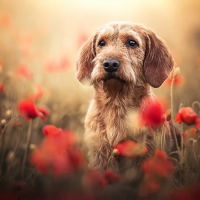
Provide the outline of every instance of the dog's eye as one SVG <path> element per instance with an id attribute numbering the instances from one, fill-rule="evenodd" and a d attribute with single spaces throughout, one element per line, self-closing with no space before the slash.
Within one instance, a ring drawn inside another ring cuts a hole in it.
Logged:
<path id="1" fill-rule="evenodd" d="M 127 42 L 127 46 L 132 47 L 130 48 L 135 48 L 139 45 L 133 40 L 128 40 Z"/>
<path id="2" fill-rule="evenodd" d="M 102 47 L 105 46 L 105 42 L 106 41 L 102 40 L 98 43 L 98 46 Z"/>

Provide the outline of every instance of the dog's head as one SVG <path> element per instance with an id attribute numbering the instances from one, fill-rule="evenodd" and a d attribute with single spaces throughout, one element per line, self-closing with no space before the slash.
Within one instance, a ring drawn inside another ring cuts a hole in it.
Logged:
<path id="1" fill-rule="evenodd" d="M 172 69 L 173 69 L 174 63 L 173 59 L 165 43 L 154 33 L 150 30 L 138 25 L 127 22 L 114 22 L 105 25 L 98 30 L 92 37 L 88 39 L 82 47 L 77 63 L 76 71 L 76 75 L 79 81 L 89 80 L 92 83 L 97 83 L 100 81 L 106 81 L 109 79 L 116 79 L 127 83 L 136 84 L 137 82 L 140 84 L 147 83 L 156 88 L 160 86 L 168 76 Z"/>

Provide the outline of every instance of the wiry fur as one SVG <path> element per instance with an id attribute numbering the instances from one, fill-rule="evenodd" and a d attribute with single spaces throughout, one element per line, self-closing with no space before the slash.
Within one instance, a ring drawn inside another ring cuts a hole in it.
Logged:
<path id="1" fill-rule="evenodd" d="M 127 119 L 128 113 L 131 109 L 136 111 L 142 107 L 146 107 L 143 103 L 146 98 L 154 98 L 149 86 L 155 87 L 159 87 L 168 76 L 172 69 L 174 64 L 172 57 L 163 41 L 150 30 L 138 25 L 127 22 L 114 22 L 105 25 L 98 30 L 82 47 L 77 63 L 76 73 L 77 77 L 80 81 L 89 80 L 95 90 L 95 94 L 93 99 L 90 104 L 85 121 L 85 142 L 88 149 L 88 157 L 90 167 L 99 170 L 111 168 L 116 171 L 124 171 L 119 168 L 119 159 L 112 154 L 114 146 L 120 142 L 129 138 L 142 142 L 144 134 L 142 130 L 138 130 L 137 134 L 128 130 Z M 110 74 L 105 71 L 102 64 L 106 58 L 114 58 L 120 61 L 120 68 L 114 73 Z M 151 134 L 147 138 L 146 144 L 149 150 L 148 157 L 153 152 L 153 148 L 156 144 Z M 133 49 L 126 45 L 127 41 L 131 39 L 135 40 L 139 46 Z M 98 44 L 102 39 L 106 42 L 105 46 L 100 48 Z M 130 164 L 135 166 L 135 163 Z"/>

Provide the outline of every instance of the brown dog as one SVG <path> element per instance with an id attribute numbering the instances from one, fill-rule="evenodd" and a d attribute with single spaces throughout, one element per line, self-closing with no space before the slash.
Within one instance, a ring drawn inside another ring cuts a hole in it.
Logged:
<path id="1" fill-rule="evenodd" d="M 112 153 L 115 145 L 128 138 L 132 138 L 138 141 L 141 140 L 137 138 L 128 130 L 127 123 L 127 117 L 128 113 L 131 109 L 137 111 L 141 106 L 144 99 L 150 97 L 154 98 L 149 86 L 157 88 L 164 82 L 173 68 L 174 62 L 172 57 L 168 49 L 162 40 L 154 33 L 150 30 L 140 25 L 133 24 L 129 22 L 113 22 L 103 26 L 83 45 L 77 62 L 76 75 L 79 81 L 89 80 L 94 87 L 95 91 L 94 98 L 91 103 L 86 116 L 85 125 L 85 142 L 88 149 L 89 166 L 97 170 L 103 170 L 110 168 L 116 171 L 122 171 L 119 167 L 118 161 Z M 143 134 L 139 130 L 139 135 Z M 148 148 L 151 149 L 151 143 Z"/>

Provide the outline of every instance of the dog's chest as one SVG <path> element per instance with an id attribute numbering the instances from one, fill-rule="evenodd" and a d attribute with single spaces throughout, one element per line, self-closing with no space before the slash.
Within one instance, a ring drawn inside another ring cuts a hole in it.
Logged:
<path id="1" fill-rule="evenodd" d="M 113 147 L 121 141 L 125 139 L 129 136 L 129 123 L 128 118 L 131 110 L 136 109 L 135 103 L 134 105 L 133 100 L 134 99 L 127 99 L 119 98 L 115 100 L 107 99 L 104 98 L 104 102 L 101 98 L 100 100 L 101 95 L 98 95 L 98 99 L 96 98 L 91 101 L 86 117 L 85 124 L 86 131 L 85 132 L 85 138 L 89 139 L 90 140 L 96 141 L 95 144 L 99 144 L 99 141 L 105 141 L 103 142 L 109 144 L 109 146 Z"/>
<path id="2" fill-rule="evenodd" d="M 102 112 L 103 116 L 102 118 L 103 118 L 105 126 L 105 131 L 107 139 L 110 145 L 115 145 L 128 136 L 128 132 L 127 121 L 128 115 L 130 108 L 123 104 L 114 104 L 107 106 L 105 110 Z"/>

